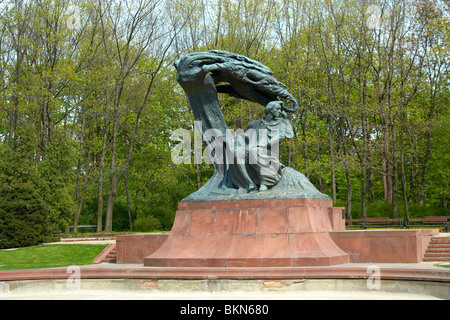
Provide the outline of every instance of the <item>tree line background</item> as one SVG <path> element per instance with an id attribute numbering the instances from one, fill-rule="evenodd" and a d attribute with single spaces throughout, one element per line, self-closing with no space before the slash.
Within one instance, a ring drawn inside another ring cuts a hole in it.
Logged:
<path id="1" fill-rule="evenodd" d="M 214 172 L 209 165 L 174 165 L 171 160 L 171 133 L 179 127 L 193 132 L 193 119 L 184 93 L 177 83 L 173 62 L 188 52 L 217 49 L 241 54 L 266 64 L 300 103 L 299 111 L 290 116 L 297 137 L 282 144 L 282 163 L 305 174 L 319 190 L 331 196 L 336 206 L 345 206 L 348 219 L 370 216 L 405 217 L 431 215 L 449 215 L 448 204 L 450 173 L 449 59 L 450 47 L 449 1 L 413 0 L 184 0 L 3 0 L 0 7 L 0 230 L 13 229 L 12 221 L 5 218 L 15 210 L 22 213 L 21 219 L 32 225 L 25 213 L 42 212 L 50 228 L 68 230 L 68 226 L 97 224 L 97 231 L 170 230 L 178 202 L 204 184 Z M 230 128 L 245 128 L 249 122 L 264 115 L 262 106 L 221 95 L 224 116 Z M 379 8 L 379 18 L 367 9 L 372 6 Z"/>

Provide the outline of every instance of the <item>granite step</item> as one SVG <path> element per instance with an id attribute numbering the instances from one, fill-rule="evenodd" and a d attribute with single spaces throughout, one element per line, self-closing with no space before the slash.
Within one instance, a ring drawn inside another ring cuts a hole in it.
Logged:
<path id="1" fill-rule="evenodd" d="M 433 237 L 431 240 L 429 245 L 425 253 L 423 261 L 431 262 L 434 261 L 450 261 L 450 237 Z"/>
<path id="2" fill-rule="evenodd" d="M 116 263 L 117 259 L 117 255 L 116 250 L 114 247 L 103 259 L 102 262 L 105 263 Z"/>

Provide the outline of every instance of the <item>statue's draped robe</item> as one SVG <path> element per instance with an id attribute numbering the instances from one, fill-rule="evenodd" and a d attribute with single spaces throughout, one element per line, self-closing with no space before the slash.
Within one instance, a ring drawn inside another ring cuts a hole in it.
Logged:
<path id="1" fill-rule="evenodd" d="M 282 140 L 293 138 L 294 134 L 291 124 L 287 119 L 281 118 L 267 123 L 265 119 L 252 121 L 249 125 L 244 133 L 234 137 L 234 148 L 229 146 L 235 152 L 226 154 L 234 159 L 228 159 L 224 179 L 224 186 L 231 188 L 248 189 L 252 190 L 261 186 L 272 187 L 276 185 L 281 179 L 283 166 L 280 162 L 279 157 L 279 145 Z M 229 145 L 233 141 L 228 141 Z"/>

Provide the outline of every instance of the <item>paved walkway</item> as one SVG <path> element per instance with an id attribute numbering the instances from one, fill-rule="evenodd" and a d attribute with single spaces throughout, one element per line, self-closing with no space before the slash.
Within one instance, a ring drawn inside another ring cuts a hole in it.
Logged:
<path id="1" fill-rule="evenodd" d="M 222 300 L 234 301 L 257 300 L 328 300 L 446 300 L 441 298 L 425 295 L 401 293 L 391 293 L 375 291 L 373 292 L 342 292 L 320 291 L 298 292 L 272 292 L 268 293 L 256 292 L 238 292 L 226 293 L 222 292 L 208 293 L 191 292 L 189 293 L 167 292 L 163 293 L 142 293 L 134 291 L 102 290 L 59 290 L 58 292 L 52 291 L 41 291 L 34 293 L 16 293 L 4 295 L 0 294 L 0 300 L 187 300 L 191 301 L 198 300 L 213 300 L 217 301 Z"/>
<path id="2" fill-rule="evenodd" d="M 115 239 L 110 239 L 106 238 L 102 239 L 94 238 L 64 238 L 60 241 L 58 242 L 46 243 L 43 245 L 55 245 L 68 244 L 66 245 L 75 244 L 111 244 L 116 242 Z"/>

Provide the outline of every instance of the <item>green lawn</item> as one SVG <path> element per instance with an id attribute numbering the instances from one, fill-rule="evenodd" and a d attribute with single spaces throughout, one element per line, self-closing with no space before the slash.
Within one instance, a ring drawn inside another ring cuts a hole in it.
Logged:
<path id="1" fill-rule="evenodd" d="M 31 269 L 59 267 L 63 267 L 75 265 L 83 265 L 92 264 L 94 258 L 108 245 L 69 244 L 71 245 L 46 245 L 29 247 L 10 250 L 0 250 L 0 270 L 8 270 Z"/>

